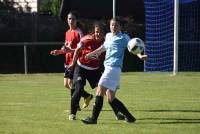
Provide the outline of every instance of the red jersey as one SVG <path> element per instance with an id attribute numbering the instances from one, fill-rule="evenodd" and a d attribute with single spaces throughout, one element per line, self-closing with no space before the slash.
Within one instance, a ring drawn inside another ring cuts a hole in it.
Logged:
<path id="1" fill-rule="evenodd" d="M 65 57 L 66 57 L 65 61 L 65 65 L 70 65 L 72 63 L 74 51 L 77 47 L 77 45 L 80 41 L 81 36 L 82 38 L 82 33 L 80 29 L 79 28 L 72 30 L 68 30 L 65 35 L 65 46 L 63 46 L 71 49 L 71 51 L 66 52 Z"/>
<path id="2" fill-rule="evenodd" d="M 82 51 L 81 52 L 78 59 L 77 63 L 82 67 L 86 69 L 91 70 L 98 69 L 102 63 L 104 59 L 104 55 L 106 54 L 102 54 L 96 59 L 91 59 L 93 60 L 85 58 L 86 54 L 87 54 L 95 50 L 101 46 L 103 44 L 104 40 L 102 41 L 97 41 L 94 36 L 94 34 L 90 34 L 88 35 L 87 35 L 82 38 L 81 39 L 81 45 L 80 47 Z"/>

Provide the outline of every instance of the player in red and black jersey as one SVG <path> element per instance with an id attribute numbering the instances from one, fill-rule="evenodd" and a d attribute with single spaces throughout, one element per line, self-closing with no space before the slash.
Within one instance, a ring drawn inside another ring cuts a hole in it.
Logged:
<path id="1" fill-rule="evenodd" d="M 77 109 L 74 105 L 74 104 L 79 103 L 81 95 L 83 94 L 85 81 L 88 80 L 89 83 L 92 89 L 93 87 L 93 89 L 98 86 L 97 85 L 101 75 L 101 70 L 100 68 L 103 62 L 104 58 L 104 54 L 101 55 L 97 57 L 94 57 L 94 59 L 88 59 L 84 56 L 87 56 L 85 55 L 95 50 L 103 44 L 104 40 L 104 33 L 103 26 L 100 24 L 102 23 L 95 23 L 94 28 L 94 33 L 86 35 L 87 36 L 82 37 L 80 43 L 79 43 L 77 48 L 75 51 L 73 59 L 73 62 L 70 68 L 76 68 L 74 69 L 74 73 L 73 82 L 75 87 L 75 91 L 72 97 L 71 104 L 71 112 L 69 116 L 69 120 L 75 120 L 75 116 L 77 112 Z M 88 106 L 88 104 L 87 104 L 82 107 L 84 108 Z M 93 96 L 92 95 L 90 99 L 92 99 Z M 76 62 L 77 60 L 77 64 L 75 64 Z"/>
<path id="2" fill-rule="evenodd" d="M 65 66 L 64 81 L 64 86 L 69 89 L 70 89 L 71 93 L 71 97 L 73 95 L 74 91 L 74 89 L 72 85 L 74 71 L 73 69 L 69 70 L 68 68 L 72 63 L 74 52 L 77 47 L 77 45 L 80 41 L 81 36 L 82 38 L 82 33 L 80 29 L 77 26 L 77 22 L 78 16 L 77 12 L 71 11 L 67 16 L 67 21 L 69 26 L 69 30 L 65 33 L 65 43 L 61 49 L 57 50 L 50 51 L 52 55 L 56 55 L 65 54 L 65 61 L 64 68 Z M 84 98 L 85 101 L 89 96 L 90 99 L 90 94 L 84 91 L 84 93 L 82 95 Z M 87 103 L 88 105 L 88 102 Z"/>

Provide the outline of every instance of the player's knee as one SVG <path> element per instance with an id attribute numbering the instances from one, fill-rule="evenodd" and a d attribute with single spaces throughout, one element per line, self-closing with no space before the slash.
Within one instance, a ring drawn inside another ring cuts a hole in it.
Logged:
<path id="1" fill-rule="evenodd" d="M 104 90 L 104 88 L 100 86 L 98 86 L 96 90 L 96 95 L 99 96 L 104 96 L 106 92 L 106 90 Z"/>
<path id="2" fill-rule="evenodd" d="M 67 85 L 69 89 L 72 89 L 72 81 L 68 81 Z"/>
<path id="3" fill-rule="evenodd" d="M 68 89 L 70 89 L 69 82 L 68 83 L 68 78 L 64 78 L 64 87 Z"/>
<path id="4" fill-rule="evenodd" d="M 114 99 L 113 97 L 107 97 L 108 104 L 109 102 L 111 104 Z"/>
<path id="5" fill-rule="evenodd" d="M 69 83 L 64 83 L 64 87 L 68 89 L 70 89 L 69 85 L 67 84 Z"/>
<path id="6" fill-rule="evenodd" d="M 113 101 L 115 97 L 115 93 L 110 90 L 107 90 L 106 94 L 108 103 L 112 103 L 112 101 Z"/>

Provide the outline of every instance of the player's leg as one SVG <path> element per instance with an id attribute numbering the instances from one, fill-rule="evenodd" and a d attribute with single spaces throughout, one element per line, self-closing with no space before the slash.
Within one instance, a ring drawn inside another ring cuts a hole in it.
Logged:
<path id="1" fill-rule="evenodd" d="M 108 95 L 107 99 L 108 97 L 110 98 L 108 99 L 108 103 L 109 103 L 112 109 L 113 110 L 117 120 L 125 120 L 125 116 L 119 111 L 118 107 L 115 107 L 115 105 L 113 105 L 112 101 L 109 101 L 110 100 L 114 100 L 112 99 L 113 97 L 112 98 L 110 97 L 108 96 L 111 96 L 110 94 L 110 90 L 107 90 L 106 95 L 107 97 Z M 116 98 L 116 97 L 115 96 L 115 98 Z M 113 94 L 112 97 L 113 95 L 114 96 Z"/>
<path id="2" fill-rule="evenodd" d="M 87 118 L 82 120 L 83 123 L 88 124 L 97 124 L 97 120 L 102 109 L 103 105 L 103 97 L 106 92 L 106 88 L 101 86 L 98 86 L 96 92 L 95 102 L 93 108 L 92 112 L 92 116 L 91 117 L 87 117 Z"/>
<path id="3" fill-rule="evenodd" d="M 95 70 L 88 70 L 84 72 L 87 72 L 86 77 L 92 89 L 95 89 L 98 85 L 99 80 L 101 76 L 101 70 L 99 69 Z M 84 99 L 84 103 L 82 108 L 86 108 L 89 104 L 90 100 L 91 101 L 93 97 L 92 93 L 87 99 Z"/>
<path id="4" fill-rule="evenodd" d="M 73 95 L 75 91 L 75 89 L 73 84 L 73 80 L 74 70 L 69 70 L 67 67 L 65 70 L 64 79 L 65 77 L 64 84 L 64 85 L 70 89 L 70 93 L 71 99 Z M 75 105 L 79 111 L 81 110 L 78 102 L 76 105 L 75 103 Z"/>
<path id="5" fill-rule="evenodd" d="M 112 108 L 116 109 L 116 111 L 120 112 L 125 116 L 125 120 L 128 122 L 135 122 L 136 119 L 132 115 L 125 106 L 119 99 L 115 98 L 115 93 L 111 90 L 107 90 L 107 96 L 106 94 L 109 104 L 110 104 Z"/>
<path id="6" fill-rule="evenodd" d="M 64 78 L 64 87 L 70 90 L 71 94 L 72 97 L 73 92 L 74 92 L 72 88 L 72 84 L 71 84 L 72 82 L 72 78 L 70 78 L 74 76 L 71 76 L 71 72 L 66 68 L 65 67 Z"/>
<path id="7" fill-rule="evenodd" d="M 76 116 L 77 111 L 78 109 L 76 105 L 76 104 L 80 104 L 79 103 L 81 96 L 82 93 L 84 88 L 84 83 L 80 80 L 75 82 L 74 83 L 75 90 L 71 99 L 71 110 L 69 118 L 69 120 L 71 115 Z"/>
<path id="8" fill-rule="evenodd" d="M 75 83 L 73 84 L 75 88 L 75 90 L 71 99 L 71 112 L 70 114 L 75 116 L 77 112 L 78 109 L 79 111 L 79 108 L 77 106 L 78 103 L 79 105 L 80 99 L 83 95 L 84 94 L 86 98 L 88 98 L 86 97 L 91 95 L 89 94 L 88 93 L 84 91 L 85 80 L 78 80 L 73 82 Z"/>
<path id="9" fill-rule="evenodd" d="M 106 95 L 109 103 L 112 107 L 116 113 L 121 112 L 126 118 L 128 122 L 134 122 L 135 120 L 135 119 L 129 112 L 122 102 L 120 101 L 116 98 L 115 99 L 115 94 L 117 90 L 117 88 L 119 84 L 120 80 L 121 68 L 117 67 L 106 67 L 105 70 L 110 70 L 107 72 L 109 72 L 107 76 L 110 79 L 106 79 L 106 82 L 102 82 L 101 84 L 106 86 L 108 88 L 107 93 Z"/>
<path id="10" fill-rule="evenodd" d="M 89 70 L 85 69 L 78 65 L 77 64 L 76 71 L 77 72 L 75 72 L 77 76 L 76 75 L 77 79 L 81 79 L 81 82 L 85 85 L 82 87 L 81 88 L 83 88 L 81 92 L 81 97 L 85 98 L 84 99 L 84 103 L 82 108 L 86 108 L 89 104 L 93 97 L 93 95 L 88 93 L 89 92 L 85 91 L 84 87 L 86 84 L 86 80 L 88 77 L 88 72 L 91 72 Z M 78 87 L 79 89 L 80 87 L 81 86 Z"/>
<path id="11" fill-rule="evenodd" d="M 78 108 L 77 110 L 76 104 L 80 104 L 79 103 L 81 96 L 85 98 L 86 98 L 91 95 L 85 91 L 84 88 L 86 81 L 85 73 L 83 69 L 83 68 L 78 65 L 76 65 L 74 71 L 73 86 L 75 90 L 72 96 L 71 103 L 71 112 L 70 114 L 75 116 L 77 112 Z"/>
<path id="12" fill-rule="evenodd" d="M 70 89 L 70 88 L 68 84 L 68 78 L 65 78 L 64 76 L 64 87 L 68 89 Z"/>

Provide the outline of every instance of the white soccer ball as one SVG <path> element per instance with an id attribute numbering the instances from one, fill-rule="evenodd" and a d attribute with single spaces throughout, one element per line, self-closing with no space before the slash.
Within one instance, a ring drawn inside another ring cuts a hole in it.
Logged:
<path id="1" fill-rule="evenodd" d="M 126 47 L 128 47 L 128 51 L 131 53 L 135 54 L 136 55 L 144 51 L 144 42 L 139 38 L 133 38 L 128 42 L 128 46 Z"/>

